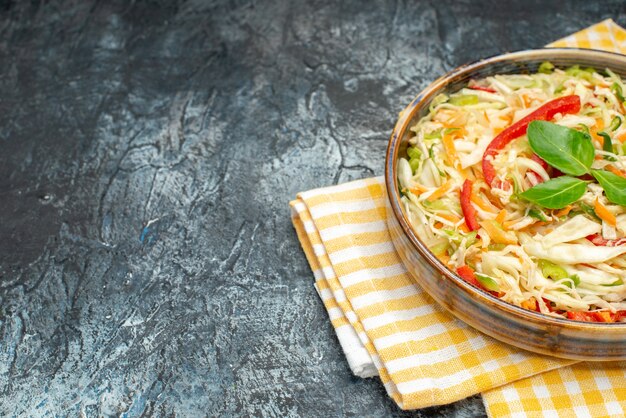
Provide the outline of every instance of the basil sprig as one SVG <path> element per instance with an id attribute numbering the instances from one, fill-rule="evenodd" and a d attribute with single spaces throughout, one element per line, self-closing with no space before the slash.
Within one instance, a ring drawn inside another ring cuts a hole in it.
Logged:
<path id="1" fill-rule="evenodd" d="M 543 121 L 534 121 L 529 124 L 527 131 L 528 140 L 533 151 L 546 162 L 569 176 L 561 176 L 539 184 L 521 193 L 520 197 L 538 205 L 550 209 L 560 209 L 580 199 L 586 190 L 586 182 L 570 176 L 581 176 L 588 173 L 594 158 L 594 147 L 588 134 L 549 122 Z"/>
<path id="2" fill-rule="evenodd" d="M 579 131 L 545 121 L 533 121 L 528 125 L 527 134 L 529 143 L 533 151 L 547 163 L 567 175 L 555 178 L 537 185 L 523 192 L 519 196 L 540 206 L 550 209 L 560 209 L 580 199 L 586 190 L 586 182 L 575 177 L 590 173 L 603 188 L 607 199 L 614 204 L 626 206 L 626 178 L 605 170 L 592 170 L 591 166 L 594 160 L 595 152 L 589 133 Z M 612 146 L 609 134 L 602 132 L 605 150 Z M 615 130 L 621 123 L 621 119 L 617 118 L 611 122 L 610 130 Z"/>
<path id="3" fill-rule="evenodd" d="M 531 188 L 520 194 L 521 197 L 540 206 L 550 209 L 560 209 L 574 202 L 582 197 L 586 189 L 586 182 L 582 180 L 568 176 L 561 176 L 539 184 Z"/>
<path id="4" fill-rule="evenodd" d="M 529 124 L 527 131 L 528 140 L 533 151 L 540 157 L 550 165 L 556 168 L 562 172 L 574 176 L 580 176 L 588 173 L 594 158 L 594 148 L 590 137 L 586 134 L 582 132 L 552 123 L 544 121 L 534 121 Z"/>

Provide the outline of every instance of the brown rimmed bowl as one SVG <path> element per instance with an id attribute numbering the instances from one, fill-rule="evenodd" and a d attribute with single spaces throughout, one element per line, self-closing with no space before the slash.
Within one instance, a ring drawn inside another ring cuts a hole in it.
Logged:
<path id="1" fill-rule="evenodd" d="M 609 68 L 622 77 L 626 77 L 626 56 L 602 51 L 572 48 L 550 48 L 509 53 L 482 60 L 475 63 L 458 67 L 435 81 L 418 95 L 401 113 L 392 133 L 387 150 L 385 169 L 385 181 L 389 200 L 388 223 L 393 242 L 406 267 L 415 280 L 434 300 L 461 320 L 479 331 L 508 344 L 537 353 L 569 359 L 599 361 L 626 360 L 626 323 L 591 323 L 551 317 L 512 305 L 468 284 L 433 255 L 414 232 L 404 212 L 397 183 L 397 159 L 406 155 L 408 137 L 407 130 L 414 122 L 427 115 L 430 103 L 438 94 L 454 92 L 465 86 L 470 79 L 499 74 L 534 73 L 542 62 L 549 61 L 559 68 L 578 64 L 582 67 L 593 67 L 599 70 Z"/>

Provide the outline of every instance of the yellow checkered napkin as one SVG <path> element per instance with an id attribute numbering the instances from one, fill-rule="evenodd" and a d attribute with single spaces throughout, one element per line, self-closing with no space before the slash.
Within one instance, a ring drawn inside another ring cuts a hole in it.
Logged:
<path id="1" fill-rule="evenodd" d="M 351 369 L 357 376 L 366 377 L 378 374 L 389 394 L 405 410 L 449 403 L 482 392 L 487 410 L 492 416 L 571 416 L 575 413 L 622 416 L 626 410 L 626 386 L 621 366 L 579 363 L 547 357 L 529 353 L 498 342 L 473 330 L 440 308 L 408 275 L 391 242 L 386 223 L 386 195 L 382 178 L 372 178 L 301 193 L 291 204 L 293 223 L 315 277 L 315 286 L 325 305 Z M 609 19 L 555 43 L 550 46 L 577 46 L 576 42 L 592 47 L 626 53 L 626 32 Z"/>
<path id="2" fill-rule="evenodd" d="M 316 287 L 326 307 L 343 349 L 355 374 L 366 377 L 378 373 L 390 396 L 403 408 L 412 409 L 449 403 L 510 382 L 571 363 L 567 361 L 527 353 L 498 342 L 475 331 L 443 310 L 413 281 L 405 269 L 390 240 L 386 222 L 386 196 L 382 178 L 373 178 L 301 193 L 291 205 L 294 225 L 305 253 L 314 272 Z"/>

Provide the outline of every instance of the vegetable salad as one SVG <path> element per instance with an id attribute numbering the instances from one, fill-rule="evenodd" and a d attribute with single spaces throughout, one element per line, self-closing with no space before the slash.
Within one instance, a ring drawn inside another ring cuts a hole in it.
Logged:
<path id="1" fill-rule="evenodd" d="M 468 82 L 468 86 L 453 94 L 437 96 L 430 105 L 429 114 L 412 125 L 406 157 L 398 160 L 398 180 L 405 212 L 418 236 L 438 258 L 467 282 L 512 304 L 548 315 L 583 321 L 611 322 L 626 321 L 626 135 L 624 85 L 620 77 L 608 69 L 602 71 L 576 66 L 559 70 L 549 63 L 543 63 L 536 74 L 498 75 Z"/>

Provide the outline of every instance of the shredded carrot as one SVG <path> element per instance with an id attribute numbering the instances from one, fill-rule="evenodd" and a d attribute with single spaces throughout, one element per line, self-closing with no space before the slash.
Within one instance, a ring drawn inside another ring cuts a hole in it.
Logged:
<path id="1" fill-rule="evenodd" d="M 442 213 L 438 213 L 437 215 L 456 224 L 460 222 L 462 219 L 452 214 Z M 458 226 L 459 227 L 457 228 L 466 233 L 470 232 L 469 229 L 465 223 L 463 223 Z"/>
<path id="2" fill-rule="evenodd" d="M 447 134 L 442 136 L 442 142 L 447 159 L 450 165 L 454 166 L 458 158 L 455 146 L 453 140 L 453 135 Z"/>
<path id="3" fill-rule="evenodd" d="M 604 120 L 601 118 L 596 118 L 596 123 L 590 128 L 590 132 L 592 136 L 595 140 L 599 142 L 599 143 L 602 148 L 604 142 L 604 138 L 596 133 L 600 131 L 604 128 Z"/>
<path id="4" fill-rule="evenodd" d="M 507 209 L 502 209 L 498 214 L 495 219 L 498 223 L 503 224 L 508 214 L 506 210 Z"/>
<path id="5" fill-rule="evenodd" d="M 441 186 L 434 191 L 427 199 L 430 203 L 436 200 L 442 196 L 449 190 L 452 185 L 452 184 L 451 180 L 448 180 Z"/>
<path id="6" fill-rule="evenodd" d="M 525 309 L 536 311 L 537 309 L 537 302 L 535 298 L 534 297 L 530 297 L 530 298 L 522 302 L 520 306 Z"/>
<path id="7" fill-rule="evenodd" d="M 626 178 L 626 174 L 622 171 L 611 165 L 609 165 L 605 167 L 605 169 L 619 176 L 624 177 Z"/>
<path id="8" fill-rule="evenodd" d="M 606 206 L 604 206 L 596 197 L 594 204 L 594 209 L 599 218 L 608 223 L 609 225 L 614 226 L 616 225 L 616 217 L 610 212 Z"/>
<path id="9" fill-rule="evenodd" d="M 561 209 L 554 214 L 555 216 L 560 217 L 565 216 L 571 211 L 573 207 L 572 205 L 569 205 L 562 209 Z"/>
<path id="10" fill-rule="evenodd" d="M 499 209 L 503 209 L 503 206 L 498 198 L 492 194 L 490 189 L 488 188 L 483 188 L 484 193 L 487 198 L 489 203 L 490 203 L 495 207 Z"/>
<path id="11" fill-rule="evenodd" d="M 503 228 L 506 230 L 508 230 L 514 225 L 518 222 L 520 221 L 518 220 L 510 220 L 512 221 L 507 221 L 502 224 Z"/>
<path id="12" fill-rule="evenodd" d="M 513 114 L 510 112 L 505 115 L 499 117 L 499 119 L 500 119 L 507 122 L 507 126 L 511 125 L 513 121 Z"/>
<path id="13" fill-rule="evenodd" d="M 473 191 L 470 198 L 470 200 L 478 206 L 485 211 L 492 213 L 494 213 L 494 212 L 493 208 L 488 205 L 485 201 L 476 194 Z"/>
<path id="14" fill-rule="evenodd" d="M 411 192 L 417 196 L 418 196 L 422 193 L 427 191 L 429 190 L 425 187 L 419 184 L 415 184 L 417 185 L 413 188 L 409 189 Z"/>
<path id="15" fill-rule="evenodd" d="M 434 227 L 437 229 L 441 229 L 444 225 L 443 223 L 439 222 L 435 222 Z"/>
<path id="16" fill-rule="evenodd" d="M 437 258 L 445 264 L 447 265 L 449 263 L 450 259 L 450 257 L 446 254 L 442 254 L 437 256 Z"/>
<path id="17" fill-rule="evenodd" d="M 615 137 L 621 142 L 622 142 L 626 141 L 626 129 L 619 134 Z"/>
<path id="18" fill-rule="evenodd" d="M 517 238 L 514 233 L 505 231 L 499 224 L 487 220 L 485 221 L 479 222 L 480 226 L 485 230 L 493 242 L 497 243 L 506 244 L 517 244 Z"/>
<path id="19" fill-rule="evenodd" d="M 439 216 L 454 223 L 458 222 L 462 219 L 453 214 L 445 213 L 438 213 L 440 214 L 436 214 Z"/>
<path id="20" fill-rule="evenodd" d="M 596 122 L 594 126 L 594 128 L 597 130 L 595 131 L 600 131 L 605 128 L 604 119 L 602 118 L 596 118 Z"/>

